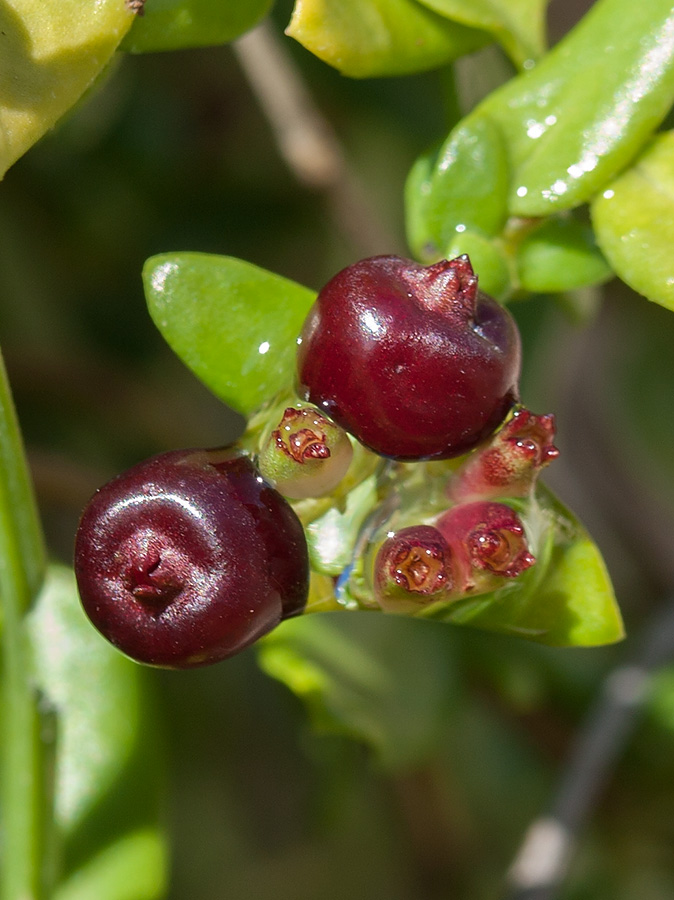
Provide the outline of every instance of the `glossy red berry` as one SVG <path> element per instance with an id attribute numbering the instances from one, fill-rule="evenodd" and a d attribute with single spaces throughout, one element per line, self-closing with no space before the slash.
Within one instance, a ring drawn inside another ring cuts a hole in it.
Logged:
<path id="1" fill-rule="evenodd" d="M 495 431 L 517 399 L 521 352 L 518 332 L 511 314 L 477 289 L 477 281 L 467 256 L 425 267 L 393 255 L 366 259 L 341 271 L 322 289 L 306 321 L 298 343 L 298 380 L 300 393 L 375 453 L 401 460 L 448 458 L 467 452 Z"/>
<path id="2" fill-rule="evenodd" d="M 76 539 L 75 568 L 83 608 L 97 629 L 125 654 L 142 663 L 169 668 L 187 668 L 215 662 L 236 653 L 276 626 L 283 618 L 302 611 L 308 594 L 308 554 L 303 528 L 288 502 L 262 479 L 249 458 L 229 449 L 172 451 L 141 463 L 106 484 L 93 496 L 82 517 Z"/>

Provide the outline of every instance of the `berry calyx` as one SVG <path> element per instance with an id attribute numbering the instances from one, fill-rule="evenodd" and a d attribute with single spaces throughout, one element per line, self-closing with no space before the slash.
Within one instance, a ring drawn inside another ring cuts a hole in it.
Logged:
<path id="1" fill-rule="evenodd" d="M 339 272 L 321 291 L 305 323 L 298 344 L 298 392 L 374 452 L 398 460 L 439 459 L 462 455 L 489 436 L 501 423 L 517 399 L 520 362 L 520 341 L 515 322 L 507 311 L 477 289 L 477 280 L 467 255 L 426 267 L 394 255 L 366 259 Z"/>
<path id="2" fill-rule="evenodd" d="M 170 668 L 185 668 L 209 664 L 233 655 L 275 627 L 284 618 L 302 611 L 307 597 L 309 576 L 307 547 L 302 526 L 286 499 L 263 481 L 250 459 L 230 449 L 174 451 L 154 457 L 130 469 L 98 490 L 84 511 L 76 537 L 75 569 L 83 610 L 101 633 L 124 653 L 141 663 Z"/>
<path id="3" fill-rule="evenodd" d="M 416 612 L 421 608 L 437 601 L 450 599 L 455 585 L 455 574 L 453 568 L 452 551 L 441 533 L 432 526 L 419 525 L 406 528 L 388 536 L 377 553 L 374 566 L 374 587 L 376 600 L 384 611 L 401 613 Z"/>
<path id="4" fill-rule="evenodd" d="M 281 420 L 264 443 L 258 458 L 258 466 L 263 477 L 283 495 L 292 499 L 302 499 L 321 496 L 330 493 L 339 483 L 347 472 L 353 456 L 353 450 L 350 440 L 344 431 L 320 413 L 314 406 L 287 407 Z"/>
<path id="5" fill-rule="evenodd" d="M 542 469 L 559 456 L 559 451 L 553 444 L 555 433 L 555 420 L 553 414 L 535 415 L 523 407 L 514 412 L 512 418 L 504 424 L 485 447 L 477 449 L 454 474 L 448 486 L 448 494 L 456 503 L 480 498 L 503 497 L 524 497 L 531 492 Z"/>
<path id="6" fill-rule="evenodd" d="M 460 574 L 459 583 L 462 592 L 475 594 L 495 589 L 503 585 L 503 579 L 516 578 L 535 563 L 535 557 L 530 553 L 523 523 L 515 511 L 510 507 L 501 503 L 482 501 L 455 506 L 439 518 L 436 524 L 452 551 Z"/>

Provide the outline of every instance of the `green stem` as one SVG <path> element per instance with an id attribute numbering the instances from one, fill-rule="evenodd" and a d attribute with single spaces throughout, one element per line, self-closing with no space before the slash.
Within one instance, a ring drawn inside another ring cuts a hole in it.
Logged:
<path id="1" fill-rule="evenodd" d="M 0 759 L 0 805 L 3 815 L 3 857 L 0 875 L 0 900 L 44 900 L 47 896 L 45 885 L 46 836 L 49 830 L 46 754 L 41 735 L 38 698 L 31 682 L 30 659 L 24 626 L 24 617 L 39 590 L 45 567 L 45 551 L 20 433 L 3 362 L 0 356 L 0 599 L 2 606 L 2 726 L 3 741 Z"/>

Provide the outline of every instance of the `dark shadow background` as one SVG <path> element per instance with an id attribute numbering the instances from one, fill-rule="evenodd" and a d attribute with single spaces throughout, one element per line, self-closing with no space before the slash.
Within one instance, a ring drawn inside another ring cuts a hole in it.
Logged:
<path id="1" fill-rule="evenodd" d="M 242 424 L 201 386 L 163 344 L 145 309 L 140 278 L 142 263 L 153 253 L 188 249 L 236 255 L 316 288 L 362 253 L 336 224 L 325 197 L 298 184 L 281 159 L 230 47 L 120 59 L 92 97 L 10 170 L 0 190 L 0 337 L 21 418 L 51 552 L 68 562 L 80 509 L 99 484 L 145 456 L 179 446 L 223 444 Z M 463 715 L 450 717 L 434 758 L 411 772 L 387 774 L 363 747 L 343 737 L 314 734 L 298 701 L 258 670 L 253 651 L 211 669 L 183 674 L 150 673 L 164 719 L 171 764 L 169 816 L 174 848 L 173 900 L 338 900 L 424 900 L 497 897 L 504 872 L 527 824 L 543 807 L 577 727 L 603 672 L 627 651 L 622 647 L 590 651 L 559 651 L 446 627 L 443 639 L 461 674 Z M 562 456 L 547 480 L 587 523 L 605 553 L 630 632 L 636 632 L 674 585 L 674 353 L 674 316 L 614 282 L 605 288 L 603 304 L 582 326 L 552 298 L 537 298 L 514 305 L 525 343 L 524 401 L 538 411 L 557 413 Z M 674 679 L 667 670 L 585 837 L 564 897 L 573 900 L 668 900 L 674 895 Z M 359 83 L 342 78 L 295 45 L 291 52 L 394 243 L 389 251 L 405 252 L 401 185 L 415 156 L 446 131 L 440 74 Z M 584 4 L 552 3 L 551 33 L 558 38 Z M 274 14 L 279 24 L 288 20 L 290 4 L 282 1 Z"/>

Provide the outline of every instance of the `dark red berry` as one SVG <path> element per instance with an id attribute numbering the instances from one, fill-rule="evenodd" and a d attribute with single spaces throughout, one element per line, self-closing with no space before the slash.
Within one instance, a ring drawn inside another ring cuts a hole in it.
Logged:
<path id="1" fill-rule="evenodd" d="M 517 398 L 520 363 L 520 340 L 514 320 L 504 308 L 477 290 L 477 281 L 467 256 L 425 267 L 393 255 L 366 259 L 341 271 L 322 289 L 306 321 L 298 345 L 298 377 L 300 393 L 368 447 L 381 455 L 402 460 L 449 458 L 467 452 L 492 433 L 503 420 Z"/>
<path id="2" fill-rule="evenodd" d="M 93 496 L 82 517 L 76 539 L 75 568 L 83 608 L 97 629 L 125 654 L 140 662 L 168 668 L 187 668 L 215 662 L 236 653 L 276 626 L 283 618 L 303 610 L 308 591 L 308 553 L 302 525 L 285 499 L 262 479 L 250 460 L 232 450 L 196 450 L 169 452 L 141 463 L 106 484 Z"/>

